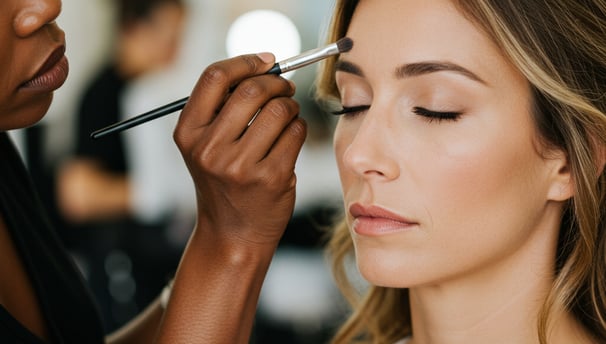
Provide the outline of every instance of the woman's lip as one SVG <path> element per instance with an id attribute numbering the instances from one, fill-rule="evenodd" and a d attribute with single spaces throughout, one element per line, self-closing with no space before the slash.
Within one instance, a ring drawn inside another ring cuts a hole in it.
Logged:
<path id="1" fill-rule="evenodd" d="M 350 206 L 349 211 L 351 215 L 354 219 L 352 227 L 357 234 L 367 236 L 378 236 L 396 232 L 407 231 L 418 225 L 419 224 L 378 206 L 364 206 L 358 203 L 356 203 Z"/>
<path id="2" fill-rule="evenodd" d="M 65 56 L 65 47 L 63 45 L 54 50 L 38 70 L 38 72 L 28 81 L 22 84 L 21 88 L 40 91 L 53 91 L 60 87 L 66 80 L 69 70 L 69 64 L 67 59 Z"/>

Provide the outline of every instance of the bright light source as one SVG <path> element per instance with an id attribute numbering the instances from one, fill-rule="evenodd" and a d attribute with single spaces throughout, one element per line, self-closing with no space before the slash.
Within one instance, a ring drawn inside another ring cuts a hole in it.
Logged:
<path id="1" fill-rule="evenodd" d="M 228 31 L 226 46 L 227 52 L 230 57 L 245 54 L 263 52 L 272 52 L 276 57 L 277 61 L 299 54 L 301 49 L 301 39 L 297 28 L 290 18 L 279 12 L 270 10 L 255 10 L 242 15 L 235 20 Z"/>

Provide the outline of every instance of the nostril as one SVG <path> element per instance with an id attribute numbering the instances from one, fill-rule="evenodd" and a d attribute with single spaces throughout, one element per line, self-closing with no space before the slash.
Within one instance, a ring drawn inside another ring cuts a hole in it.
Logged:
<path id="1" fill-rule="evenodd" d="M 382 172 L 378 170 L 368 170 L 364 172 L 365 175 L 370 176 L 377 176 L 382 177 L 386 175 Z"/>

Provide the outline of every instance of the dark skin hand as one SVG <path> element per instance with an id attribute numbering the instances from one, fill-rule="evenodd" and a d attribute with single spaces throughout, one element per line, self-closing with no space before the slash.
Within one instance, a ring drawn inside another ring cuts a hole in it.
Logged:
<path id="1" fill-rule="evenodd" d="M 295 91 L 294 84 L 283 78 L 272 75 L 253 75 L 265 72 L 266 65 L 255 54 L 211 65 L 203 74 L 191 99 L 182 114 L 174 136 L 196 184 L 198 207 L 201 218 L 209 221 L 205 229 L 224 228 L 234 229 L 231 233 L 220 233 L 231 241 L 240 241 L 246 244 L 275 245 L 281 236 L 292 212 L 295 195 L 295 183 L 294 164 L 305 135 L 304 121 L 297 117 L 300 106 L 291 98 Z M 250 232 L 237 230 L 252 224 L 260 230 Z M 247 125 L 260 108 L 259 112 L 251 126 Z M 237 84 L 232 93 L 228 95 L 228 90 Z M 273 209 L 271 216 L 267 216 L 267 209 Z"/>
<path id="2" fill-rule="evenodd" d="M 260 289 L 274 252 L 294 209 L 296 176 L 294 166 L 306 135 L 306 124 L 298 117 L 299 105 L 291 98 L 295 91 L 294 84 L 278 76 L 263 74 L 275 63 L 272 55 L 265 54 L 239 57 L 215 63 L 207 68 L 202 75 L 181 115 L 174 137 L 196 185 L 198 210 L 198 221 L 177 272 L 171 298 L 161 326 L 158 342 L 167 343 L 195 342 L 214 343 L 248 343 Z M 254 121 L 248 124 L 256 113 Z"/>

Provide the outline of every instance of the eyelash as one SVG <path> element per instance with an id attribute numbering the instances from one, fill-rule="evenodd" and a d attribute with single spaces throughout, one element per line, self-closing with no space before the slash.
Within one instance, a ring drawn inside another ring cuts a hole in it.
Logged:
<path id="1" fill-rule="evenodd" d="M 444 112 L 434 111 L 420 107 L 414 107 L 412 112 L 418 115 L 426 118 L 429 123 L 436 121 L 439 122 L 446 120 L 449 121 L 455 121 L 460 118 L 461 112 L 448 111 Z M 355 116 L 367 110 L 371 107 L 368 105 L 360 105 L 362 106 L 344 107 L 340 110 L 332 112 L 333 115 Z"/>
<path id="2" fill-rule="evenodd" d="M 439 122 L 444 121 L 455 121 L 460 118 L 461 112 L 447 111 L 444 112 L 434 111 L 419 107 L 413 107 L 413 113 L 425 117 L 429 123 L 435 121 Z"/>
<path id="3" fill-rule="evenodd" d="M 332 114 L 338 116 L 343 115 L 354 116 L 369 109 L 371 107 L 368 105 L 363 105 L 359 106 L 347 107 L 343 106 L 341 110 L 333 111 Z"/>

